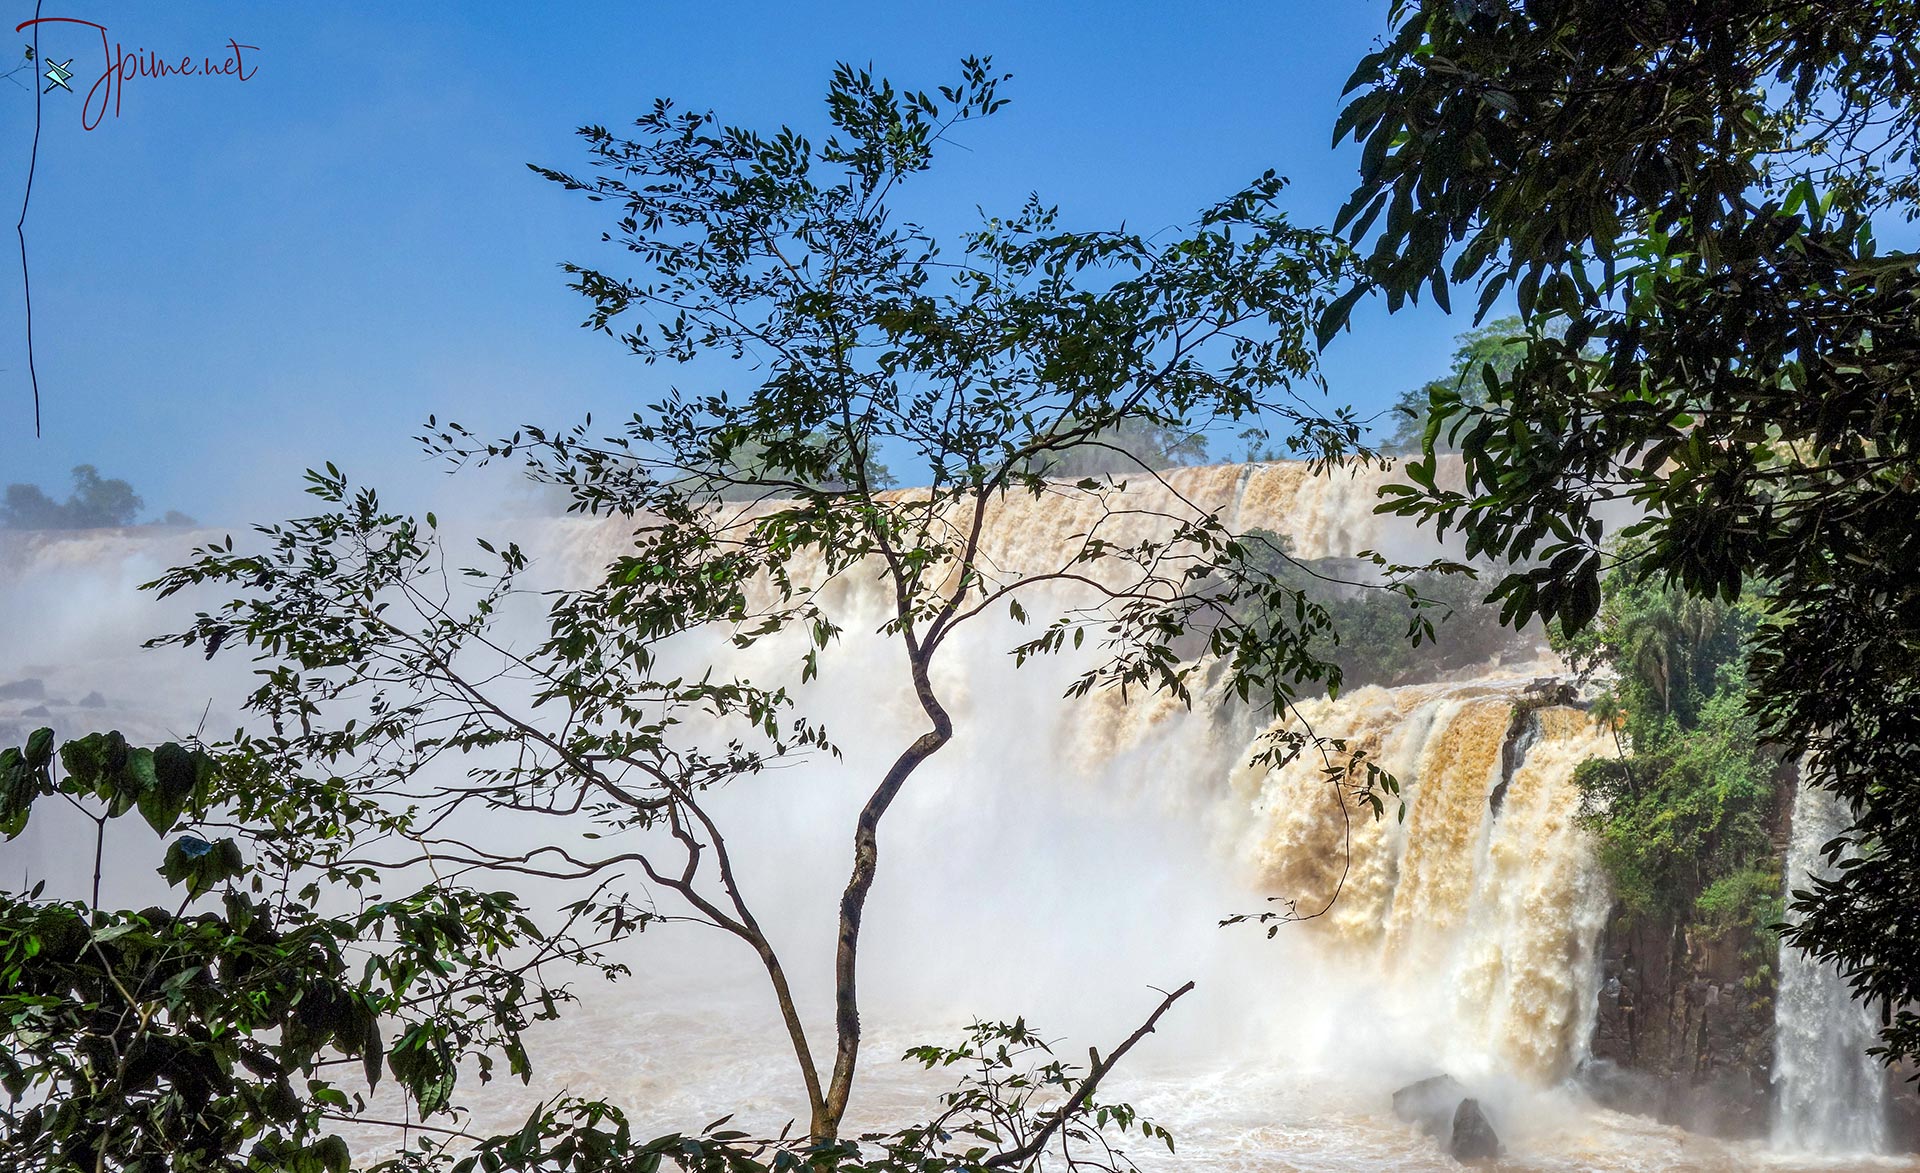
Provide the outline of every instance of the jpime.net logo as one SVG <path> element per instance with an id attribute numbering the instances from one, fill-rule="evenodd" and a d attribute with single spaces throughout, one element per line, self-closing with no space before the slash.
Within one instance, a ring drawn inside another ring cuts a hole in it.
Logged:
<path id="1" fill-rule="evenodd" d="M 245 83 L 257 74 L 259 46 L 240 42 L 234 37 L 211 53 L 175 53 L 138 46 L 131 49 L 111 38 L 105 25 L 73 17 L 45 17 L 26 20 L 16 26 L 16 34 L 34 28 L 37 37 L 63 26 L 92 40 L 97 34 L 100 68 L 96 75 L 86 63 L 76 67 L 72 56 L 59 59 L 43 47 L 38 58 L 44 66 L 45 94 L 65 90 L 79 97 L 82 128 L 92 132 L 110 114 L 120 118 L 130 83 L 170 79 L 230 80 Z M 92 79 L 83 96 L 73 83 Z"/>

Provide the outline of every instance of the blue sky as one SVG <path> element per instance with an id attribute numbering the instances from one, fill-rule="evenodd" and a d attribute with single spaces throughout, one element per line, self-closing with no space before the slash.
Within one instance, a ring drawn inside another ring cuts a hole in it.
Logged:
<path id="1" fill-rule="evenodd" d="M 45 436 L 33 439 L 19 284 L 10 258 L 0 296 L 0 482 L 36 481 L 64 496 L 68 468 L 84 461 L 133 482 L 154 512 L 173 507 L 221 524 L 273 518 L 297 506 L 301 468 L 329 460 L 382 484 L 426 489 L 433 474 L 408 439 L 429 412 L 488 429 L 616 414 L 671 378 L 578 326 L 586 308 L 556 267 L 564 259 L 618 263 L 598 240 L 601 215 L 526 171 L 529 160 L 567 168 L 581 159 L 572 131 L 583 122 L 620 126 L 661 95 L 747 125 L 818 127 L 826 79 L 836 60 L 858 61 L 917 89 L 948 82 L 965 54 L 989 54 L 1012 75 L 1007 110 L 973 130 L 922 187 L 937 214 L 1010 208 L 1034 190 L 1077 226 L 1174 225 L 1270 166 L 1294 178 L 1289 207 L 1301 222 L 1328 222 L 1349 189 L 1354 154 L 1327 146 L 1341 82 L 1385 25 L 1384 3 L 726 4 L 276 4 L 44 0 L 41 14 L 91 20 L 126 49 L 224 59 L 229 39 L 242 43 L 251 78 L 139 77 L 125 83 L 119 113 L 84 131 L 81 101 L 103 67 L 99 32 L 78 26 L 42 26 L 42 57 L 74 60 L 75 92 L 46 95 L 37 174 L 27 222 Z M 1453 335 L 1469 323 L 1428 307 L 1392 318 L 1364 305 L 1325 361 L 1334 397 L 1374 411 L 1446 363 Z M 0 84 L 7 139 L 6 221 L 17 215 L 32 129 L 32 93 Z"/>

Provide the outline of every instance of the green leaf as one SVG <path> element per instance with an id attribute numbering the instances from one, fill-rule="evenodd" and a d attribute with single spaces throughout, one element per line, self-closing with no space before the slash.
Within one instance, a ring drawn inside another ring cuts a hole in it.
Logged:
<path id="1" fill-rule="evenodd" d="M 139 792 L 138 804 L 141 815 L 157 833 L 164 835 L 172 830 L 195 788 L 198 777 L 198 767 L 193 754 L 176 743 L 168 742 L 154 750 L 148 760 L 153 781 Z"/>
<path id="2" fill-rule="evenodd" d="M 377 1088 L 380 1080 L 382 1063 L 385 1056 L 385 1041 L 378 1015 L 368 1012 L 366 1020 L 364 1035 L 361 1045 L 365 1075 L 370 1088 Z"/>
<path id="3" fill-rule="evenodd" d="M 102 787 L 112 787 L 125 767 L 128 753 L 125 739 L 117 732 L 94 733 L 82 738 L 69 741 L 62 746 L 59 755 L 66 773 L 62 789 L 70 793 L 99 793 Z"/>
<path id="4" fill-rule="evenodd" d="M 0 753 L 0 833 L 10 840 L 20 834 L 27 824 L 32 804 L 45 785 L 47 773 L 44 767 L 36 770 L 18 748 L 10 747 Z"/>
<path id="5" fill-rule="evenodd" d="M 345 1140 L 336 1135 L 329 1135 L 313 1145 L 309 1151 L 327 1173 L 349 1173 L 352 1161 L 351 1152 Z"/>
<path id="6" fill-rule="evenodd" d="M 200 897 L 216 885 L 244 873 L 244 858 L 237 844 L 229 837 L 210 842 L 196 836 L 183 835 L 169 846 L 158 872 L 174 886 L 186 885 L 189 899 Z"/>
<path id="7" fill-rule="evenodd" d="M 53 751 L 54 734 L 52 729 L 43 727 L 35 730 L 29 737 L 24 757 L 28 766 L 36 770 L 43 769 L 50 763 Z"/>
<path id="8" fill-rule="evenodd" d="M 1335 334 L 1345 327 L 1355 304 L 1367 291 L 1367 285 L 1355 285 L 1330 304 L 1320 318 L 1315 329 L 1317 344 L 1323 351 Z"/>

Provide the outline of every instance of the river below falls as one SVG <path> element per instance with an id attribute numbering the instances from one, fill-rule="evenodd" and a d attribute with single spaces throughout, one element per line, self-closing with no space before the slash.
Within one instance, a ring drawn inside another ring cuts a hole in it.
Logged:
<path id="1" fill-rule="evenodd" d="M 1248 765 L 1265 727 L 1211 684 L 1190 709 L 1162 698 L 1061 700 L 1077 668 L 1063 660 L 1010 669 L 1006 652 L 1026 631 L 1007 618 L 957 639 L 937 675 L 960 733 L 903 794 L 885 834 L 889 861 L 868 910 L 861 970 L 866 1043 L 848 1131 L 893 1129 L 931 1117 L 954 1071 L 926 1072 L 898 1059 L 910 1045 L 957 1042 L 970 1018 L 1028 1015 L 1071 1060 L 1125 1037 L 1160 999 L 1149 987 L 1199 983 L 1102 1090 L 1174 1132 L 1178 1151 L 1130 1143 L 1141 1169 L 1343 1173 L 1458 1169 L 1435 1142 L 1388 1111 L 1394 1088 L 1446 1070 L 1480 1099 L 1509 1151 L 1497 1169 L 1551 1171 L 1920 1170 L 1914 1159 L 1800 1155 L 1718 1140 L 1596 1108 L 1563 1081 L 1587 1054 L 1602 965 L 1596 949 L 1613 898 L 1578 820 L 1577 765 L 1616 747 L 1577 707 L 1538 708 L 1517 731 L 1512 715 L 1532 680 L 1563 670 L 1547 653 L 1401 688 L 1366 687 L 1300 707 L 1321 734 L 1355 739 L 1402 781 L 1406 808 L 1355 820 L 1308 756 L 1278 771 Z M 470 1099 L 473 1133 L 516 1131 L 533 1105 L 564 1093 L 608 1099 L 627 1110 L 640 1137 L 696 1130 L 723 1114 L 754 1135 L 774 1135 L 801 1111 L 796 1070 L 764 989 L 728 985 L 743 963 L 733 943 L 656 926 L 633 945 L 634 976 L 611 987 L 579 981 L 580 1004 L 533 1033 L 534 1082 L 499 1081 Z M 65 737 L 115 727 L 139 743 L 235 727 L 254 664 L 137 651 L 141 639 L 185 622 L 189 599 L 156 606 L 135 590 L 209 534 L 105 531 L 19 538 L 1 546 L 0 646 L 0 746 L 50 723 Z M 875 580 L 843 577 L 832 596 L 849 629 L 803 702 L 847 750 L 713 797 L 743 882 L 820 1030 L 848 829 L 871 781 L 925 720 L 890 668 L 897 650 L 872 634 L 891 605 Z M 1300 465 L 1178 469 L 1166 477 L 1180 497 L 1240 526 L 1286 533 L 1299 557 L 1351 557 L 1364 547 L 1424 559 L 1423 534 L 1392 531 L 1372 509 L 1385 473 L 1317 478 Z M 1043 566 L 1091 522 L 1064 492 L 1006 500 L 989 528 L 996 566 Z M 632 546 L 624 522 L 527 521 L 520 526 L 549 582 L 577 586 Z M 85 830 L 49 811 L 0 857 L 11 875 L 52 879 L 56 896 L 85 892 Z M 104 888 L 109 902 L 137 908 L 156 900 L 158 850 L 137 825 L 116 830 Z M 791 676 L 794 653 L 768 642 L 740 652 L 707 633 L 676 646 L 692 668 L 716 662 L 755 680 Z M 1864 1035 L 1833 1062 L 1788 1064 L 1823 1118 L 1853 1113 L 1858 1098 L 1820 1071 L 1856 1066 Z M 1218 928 L 1222 916 L 1269 907 L 1270 897 L 1329 912 L 1278 937 Z M 536 912 L 573 899 L 528 883 L 519 892 Z M 367 1128 L 352 1137 L 369 1158 L 395 1143 L 393 1134 Z M 529 828 L 508 818 L 472 830 L 510 843 Z M 1815 1041 L 1834 1038 L 1819 1007 L 1803 1015 Z M 540 631 L 537 608 L 507 628 L 530 640 Z M 389 1082 L 376 1100 L 383 1116 L 402 1114 Z"/>
<path id="2" fill-rule="evenodd" d="M 1146 1173 L 1187 1169 L 1207 1173 L 1424 1173 L 1461 1170 L 1436 1141 L 1389 1112 L 1392 1082 L 1335 1068 L 1296 1064 L 1282 1053 L 1263 1060 L 1240 1053 L 1224 1058 L 1168 1053 L 1151 1037 L 1113 1074 L 1103 1100 L 1125 1100 L 1174 1134 L 1175 1150 L 1137 1135 L 1109 1136 Z M 628 1111 L 638 1138 L 694 1130 L 730 1113 L 726 1127 L 771 1136 L 800 1113 L 793 1062 L 757 1013 L 691 1012 L 629 1005 L 628 998 L 580 988 L 592 1002 L 537 1030 L 533 1082 L 499 1081 L 468 1101 L 475 1108 L 466 1126 L 476 1133 L 515 1130 L 535 1103 L 563 1094 L 603 1097 Z M 1512 1173 L 1792 1173 L 1920 1170 L 1916 1158 L 1776 1152 L 1762 1141 L 1724 1141 L 1597 1107 L 1572 1088 L 1508 1090 L 1494 1092 L 1488 1107 L 1508 1152 L 1502 1160 L 1479 1168 Z M 869 1035 L 849 1133 L 895 1126 L 927 1117 L 938 1094 L 953 1087 L 952 1068 L 932 1073 L 898 1058 L 909 1044 L 957 1039 L 966 1023 L 958 1019 L 910 1031 L 891 1026 Z M 393 1133 L 358 1129 L 353 1136 L 369 1157 L 393 1145 Z M 1058 1047 L 1062 1059 L 1084 1054 L 1085 1040 L 1072 1039 Z"/>

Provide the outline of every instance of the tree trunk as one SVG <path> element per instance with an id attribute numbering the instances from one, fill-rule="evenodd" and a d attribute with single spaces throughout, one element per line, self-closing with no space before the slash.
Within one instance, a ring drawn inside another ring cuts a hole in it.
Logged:
<path id="1" fill-rule="evenodd" d="M 835 969 L 836 1055 L 823 1112 L 816 1113 L 811 1135 L 814 1141 L 835 1140 L 848 1103 L 857 1062 L 861 1031 L 857 995 L 857 963 L 859 935 L 865 903 L 878 869 L 878 823 L 907 779 L 918 766 L 953 738 L 953 722 L 931 688 L 926 655 L 912 657 L 912 676 L 919 701 L 934 727 L 918 737 L 896 760 L 862 810 L 856 827 L 853 869 L 841 902 Z"/>

